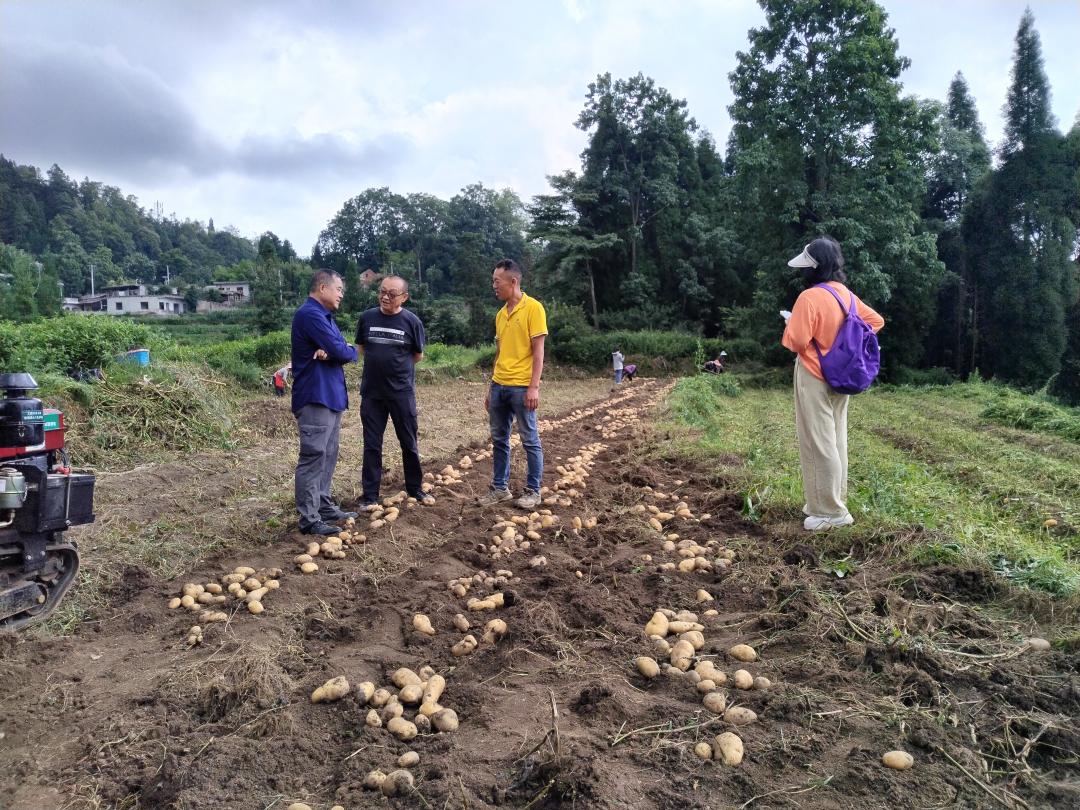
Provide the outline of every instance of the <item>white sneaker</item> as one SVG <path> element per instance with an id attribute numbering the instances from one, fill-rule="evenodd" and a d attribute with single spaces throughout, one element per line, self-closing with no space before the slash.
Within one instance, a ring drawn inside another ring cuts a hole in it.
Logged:
<path id="1" fill-rule="evenodd" d="M 854 520 L 852 515 L 849 513 L 841 517 L 832 518 L 828 517 L 811 515 L 806 517 L 804 521 L 804 529 L 810 531 L 816 531 L 827 530 L 831 528 L 847 526 L 853 524 Z"/>
<path id="2" fill-rule="evenodd" d="M 541 501 L 541 497 L 537 492 L 530 490 L 525 490 L 524 494 L 515 502 L 517 507 L 523 509 L 534 509 L 540 505 Z"/>

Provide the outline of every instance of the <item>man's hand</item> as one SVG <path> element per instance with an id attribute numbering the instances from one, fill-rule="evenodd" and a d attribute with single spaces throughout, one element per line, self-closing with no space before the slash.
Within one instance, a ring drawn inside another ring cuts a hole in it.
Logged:
<path id="1" fill-rule="evenodd" d="M 313 356 L 313 359 L 318 360 L 326 360 L 328 356 L 327 352 L 321 348 L 317 349 Z"/>
<path id="2" fill-rule="evenodd" d="M 540 399 L 539 390 L 538 386 L 528 386 L 525 397 L 525 405 L 528 410 L 533 411 L 537 410 L 539 405 Z"/>

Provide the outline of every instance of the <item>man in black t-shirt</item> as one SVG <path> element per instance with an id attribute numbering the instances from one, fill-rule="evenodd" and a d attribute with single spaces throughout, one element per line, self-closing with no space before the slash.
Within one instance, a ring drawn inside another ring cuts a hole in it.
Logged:
<path id="1" fill-rule="evenodd" d="M 355 342 L 364 356 L 360 409 L 364 438 L 362 482 L 363 490 L 362 509 L 378 503 L 382 471 L 382 445 L 388 417 L 392 420 L 402 451 L 406 491 L 424 505 L 434 504 L 434 498 L 422 491 L 422 473 L 417 441 L 417 415 L 415 393 L 415 364 L 422 359 L 425 342 L 424 326 L 415 314 L 402 307 L 408 299 L 408 283 L 398 276 L 386 276 L 379 286 L 379 306 L 365 311 L 359 320 Z"/>

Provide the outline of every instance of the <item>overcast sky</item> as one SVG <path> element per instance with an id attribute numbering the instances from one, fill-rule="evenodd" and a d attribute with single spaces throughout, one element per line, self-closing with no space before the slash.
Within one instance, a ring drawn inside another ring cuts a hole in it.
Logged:
<path id="1" fill-rule="evenodd" d="M 573 126 L 589 82 L 605 70 L 620 78 L 641 71 L 689 103 L 689 111 L 722 147 L 728 133 L 729 73 L 752 28 L 765 19 L 753 0 L 512 0 L 245 2 L 241 0 L 0 0 L 0 151 L 10 159 L 46 169 L 55 162 L 78 181 L 87 176 L 136 195 L 147 210 L 160 200 L 166 214 L 235 226 L 248 237 L 271 229 L 306 256 L 320 231 L 346 199 L 373 185 L 450 197 L 469 182 L 514 189 L 525 198 L 546 190 L 545 175 L 578 167 L 585 136 Z M 964 71 L 992 143 L 999 138 L 1015 35 L 1024 0 L 885 0 L 891 26 L 912 66 L 902 77 L 906 93 L 942 99 L 956 70 Z M 1080 0 L 1031 0 L 1052 90 L 1053 109 L 1063 130 L 1073 124 L 1080 106 Z"/>

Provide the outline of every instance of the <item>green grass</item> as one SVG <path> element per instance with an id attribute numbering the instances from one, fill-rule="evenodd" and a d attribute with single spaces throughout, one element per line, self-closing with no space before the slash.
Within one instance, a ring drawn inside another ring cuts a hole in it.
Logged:
<path id="1" fill-rule="evenodd" d="M 857 519 L 854 527 L 834 532 L 828 543 L 875 545 L 895 541 L 913 561 L 927 564 L 975 562 L 989 567 L 1013 582 L 1061 596 L 1080 594 L 1080 445 L 1061 436 L 1060 426 L 1076 413 L 1055 413 L 1056 420 L 1041 430 L 1002 426 L 983 414 L 1000 400 L 1037 399 L 981 382 L 939 387 L 877 389 L 852 399 L 849 415 L 849 507 Z M 718 397 L 695 377 L 680 381 L 670 399 L 672 420 L 688 428 L 679 451 L 716 460 L 720 477 L 743 492 L 746 515 L 765 524 L 801 520 L 802 492 L 790 389 L 744 387 L 739 397 Z"/>

